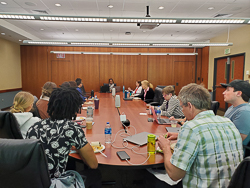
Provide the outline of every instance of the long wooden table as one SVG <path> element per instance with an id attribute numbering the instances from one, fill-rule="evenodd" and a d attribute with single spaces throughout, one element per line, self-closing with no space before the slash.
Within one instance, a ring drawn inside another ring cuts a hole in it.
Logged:
<path id="1" fill-rule="evenodd" d="M 140 168 L 155 167 L 163 166 L 163 154 L 159 153 L 150 156 L 147 162 L 141 165 L 148 158 L 147 151 L 147 145 L 142 146 L 137 149 L 135 148 L 136 153 L 129 149 L 118 149 L 111 146 L 111 144 L 105 144 L 105 140 L 104 129 L 107 121 L 111 124 L 112 130 L 112 140 L 114 140 L 116 133 L 120 131 L 116 138 L 115 143 L 112 144 L 117 147 L 123 147 L 122 143 L 124 134 L 120 137 L 120 133 L 125 133 L 122 125 L 120 119 L 117 109 L 115 107 L 115 100 L 110 93 L 95 93 L 99 99 L 99 109 L 94 110 L 94 124 L 91 130 L 84 128 L 84 132 L 89 143 L 95 141 L 99 141 L 105 146 L 105 150 L 103 152 L 108 158 L 104 157 L 101 153 L 96 153 L 97 158 L 99 164 L 103 165 L 107 165 L 117 167 L 127 167 L 132 166 L 136 168 Z M 130 120 L 130 125 L 135 127 L 137 133 L 144 132 L 155 133 L 153 134 L 160 135 L 164 134 L 168 131 L 164 128 L 171 125 L 159 125 L 155 122 L 148 122 L 149 117 L 153 118 L 152 115 L 140 115 L 140 113 L 146 113 L 146 103 L 140 100 L 126 101 L 123 100 L 123 93 L 121 92 L 117 94 L 119 94 L 121 99 L 121 107 L 119 108 L 120 114 L 125 113 L 126 117 Z M 137 165 L 132 165 L 125 161 L 121 161 L 116 152 L 119 151 L 126 151 L 130 158 L 130 162 Z M 131 126 L 127 129 L 132 135 L 135 134 L 135 129 Z M 78 116 L 86 117 L 86 110 L 82 110 Z M 76 153 L 77 154 L 70 154 L 70 156 L 80 160 L 80 156 Z M 129 143 L 127 147 L 132 148 L 136 144 Z M 83 105 L 86 106 L 94 106 L 94 104 L 90 105 Z M 138 153 L 144 153 L 142 154 L 136 154 Z M 156 147 L 158 146 L 156 143 Z"/>

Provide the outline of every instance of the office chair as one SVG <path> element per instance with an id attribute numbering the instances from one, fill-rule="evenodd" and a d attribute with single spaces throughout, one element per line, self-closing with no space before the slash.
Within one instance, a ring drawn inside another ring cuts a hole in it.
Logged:
<path id="1" fill-rule="evenodd" d="M 236 169 L 233 175 L 229 184 L 228 188 L 249 188 L 250 182 L 250 157 L 247 157 L 242 161 Z"/>
<path id="2" fill-rule="evenodd" d="M 34 101 L 32 110 L 31 111 L 34 117 L 38 117 L 41 118 L 37 107 L 36 105 L 37 101 Z"/>
<path id="3" fill-rule="evenodd" d="M 210 110 L 214 110 L 213 111 L 216 116 L 217 113 L 218 107 L 219 109 L 220 103 L 217 101 L 211 101 L 211 105 Z"/>
<path id="4" fill-rule="evenodd" d="M 19 125 L 14 115 L 10 112 L 4 111 L 0 111 L 0 138 L 17 139 L 23 139 L 22 135 L 20 131 Z"/>
<path id="5" fill-rule="evenodd" d="M 158 106 L 162 105 L 162 104 L 164 100 L 164 98 L 162 94 L 162 88 L 161 88 L 157 86 L 155 89 L 155 94 L 153 100 L 153 102 L 148 103 L 152 106 Z"/>
<path id="6" fill-rule="evenodd" d="M 48 169 L 47 159 L 45 155 L 43 147 L 39 140 L 31 139 L 0 139 L 0 159 L 1 157 L 0 164 L 1 168 L 0 169 L 0 182 L 1 187 L 6 188 L 15 188 L 19 187 L 32 188 L 36 187 L 37 188 L 47 188 L 50 186 L 51 182 Z"/>

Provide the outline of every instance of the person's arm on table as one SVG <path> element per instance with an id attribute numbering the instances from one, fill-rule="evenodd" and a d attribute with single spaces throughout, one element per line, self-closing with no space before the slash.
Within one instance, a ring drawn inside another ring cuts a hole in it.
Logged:
<path id="1" fill-rule="evenodd" d="M 159 136 L 158 140 L 158 144 L 162 151 L 163 151 L 164 157 L 164 165 L 167 173 L 172 180 L 175 181 L 182 179 L 185 175 L 186 173 L 187 172 L 171 164 L 170 160 L 172 156 L 171 150 L 170 147 L 170 142 L 169 140 L 164 138 L 163 136 Z"/>
<path id="2" fill-rule="evenodd" d="M 79 154 L 82 159 L 86 165 L 87 165 L 92 169 L 96 169 L 98 166 L 98 162 L 94 152 L 90 144 L 88 142 L 85 146 L 80 149 L 79 150 Z"/>

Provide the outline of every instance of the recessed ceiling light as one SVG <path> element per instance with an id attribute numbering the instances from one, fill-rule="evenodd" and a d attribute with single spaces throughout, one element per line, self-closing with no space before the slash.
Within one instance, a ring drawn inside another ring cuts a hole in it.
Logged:
<path id="1" fill-rule="evenodd" d="M 141 31 L 145 33 L 146 31 L 145 30 Z"/>
<path id="2" fill-rule="evenodd" d="M 110 30 L 111 33 L 113 30 Z"/>
<path id="3" fill-rule="evenodd" d="M 45 29 L 42 28 L 39 30 L 43 31 Z"/>
<path id="4" fill-rule="evenodd" d="M 114 6 L 110 4 L 111 5 L 106 6 L 111 9 L 111 8 L 115 7 Z"/>
<path id="5" fill-rule="evenodd" d="M 6 5 L 8 3 L 4 2 L 1 2 L 1 4 Z"/>
<path id="6" fill-rule="evenodd" d="M 23 40 L 18 40 L 21 42 Z"/>
<path id="7" fill-rule="evenodd" d="M 62 5 L 58 3 L 56 3 L 55 6 L 59 6 L 58 7 Z"/>
<path id="8" fill-rule="evenodd" d="M 207 9 L 211 10 L 216 9 L 214 7 L 210 7 Z"/>
<path id="9" fill-rule="evenodd" d="M 163 8 L 165 7 L 161 6 L 157 8 L 160 10 L 165 9 Z"/>
<path id="10" fill-rule="evenodd" d="M 5 33 L 1 33 L 1 35 L 5 35 Z"/>
<path id="11" fill-rule="evenodd" d="M 80 30 L 76 29 L 74 30 L 77 32 Z"/>

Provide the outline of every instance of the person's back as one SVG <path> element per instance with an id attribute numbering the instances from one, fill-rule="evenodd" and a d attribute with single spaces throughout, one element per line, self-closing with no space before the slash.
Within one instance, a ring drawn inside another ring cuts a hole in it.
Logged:
<path id="1" fill-rule="evenodd" d="M 46 82 L 43 87 L 42 90 L 42 94 L 40 98 L 37 102 L 36 104 L 40 117 L 43 119 L 49 118 L 49 116 L 47 112 L 49 99 L 53 90 L 58 87 L 57 86 L 54 82 Z"/>
<path id="2" fill-rule="evenodd" d="M 183 184 L 187 187 L 227 187 L 235 169 L 243 159 L 242 150 L 242 143 L 239 131 L 237 129 L 233 123 L 227 118 L 219 116 L 215 116 L 211 110 L 199 113 L 194 119 L 189 121 L 184 124 L 178 139 L 171 162 L 174 165 L 180 165 L 183 163 L 187 171 L 186 175 L 183 179 Z M 187 148 L 184 150 L 178 150 L 178 147 L 183 148 L 186 143 L 192 144 L 191 148 L 195 146 L 195 150 L 190 150 Z M 183 160 L 180 164 L 178 160 L 182 159 L 184 151 L 186 154 L 186 158 L 194 162 L 191 163 L 187 160 Z M 176 156 L 180 156 L 180 158 L 175 158 Z"/>
<path id="3" fill-rule="evenodd" d="M 91 168 L 97 168 L 98 164 L 95 155 L 91 146 L 87 141 L 83 130 L 77 123 L 72 121 L 76 116 L 81 106 L 82 99 L 78 91 L 73 88 L 57 88 L 52 92 L 48 106 L 48 112 L 51 118 L 40 121 L 35 124 L 28 130 L 26 138 L 35 139 L 40 139 L 43 144 L 48 161 L 48 165 L 51 177 L 59 177 L 65 170 L 68 159 L 68 155 L 72 146 L 76 148 L 86 164 Z"/>
<path id="4" fill-rule="evenodd" d="M 33 114 L 29 111 L 32 109 L 33 105 L 34 98 L 32 94 L 28 92 L 22 91 L 18 93 L 17 93 L 15 97 L 13 102 L 13 106 L 11 108 L 10 112 L 12 112 L 16 118 L 18 123 L 20 127 L 20 130 L 22 134 L 23 138 L 25 138 L 27 132 L 30 127 L 35 123 L 41 120 L 37 117 L 33 117 Z"/>

